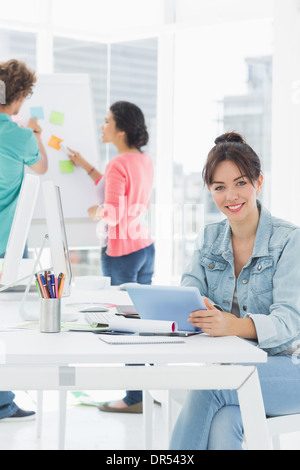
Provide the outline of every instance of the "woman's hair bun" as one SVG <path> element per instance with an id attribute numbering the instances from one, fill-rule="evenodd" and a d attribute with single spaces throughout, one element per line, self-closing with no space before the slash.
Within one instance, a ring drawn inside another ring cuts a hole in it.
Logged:
<path id="1" fill-rule="evenodd" d="M 231 161 L 237 166 L 242 175 L 246 175 L 253 185 L 258 179 L 261 173 L 261 164 L 259 158 L 253 149 L 249 146 L 241 135 L 235 132 L 229 132 L 220 136 L 215 139 L 215 146 L 210 151 L 207 157 L 206 163 L 203 170 L 203 178 L 208 187 L 213 183 L 215 170 L 219 164 L 225 161 Z"/>
<path id="2" fill-rule="evenodd" d="M 126 101 L 118 101 L 111 105 L 110 110 L 112 113 L 116 124 L 116 128 L 126 133 L 127 142 L 130 147 L 135 147 L 139 150 L 148 143 L 149 137 L 145 120 L 144 115 L 140 108 L 136 105 L 130 102 Z"/>
<path id="3" fill-rule="evenodd" d="M 245 144 L 246 143 L 244 139 L 240 134 L 233 132 L 228 132 L 230 133 L 226 133 L 216 138 L 214 143 L 217 145 L 217 144 L 224 143 L 230 143 L 234 142 L 237 143 L 241 143 Z"/>

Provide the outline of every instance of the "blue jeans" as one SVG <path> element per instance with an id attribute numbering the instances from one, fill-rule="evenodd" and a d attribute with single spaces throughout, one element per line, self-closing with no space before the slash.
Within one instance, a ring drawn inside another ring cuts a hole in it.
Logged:
<path id="1" fill-rule="evenodd" d="M 18 408 L 14 401 L 15 396 L 13 392 L 7 392 L 1 391 L 0 394 L 0 420 L 7 417 L 11 416 L 16 412 Z"/>
<path id="2" fill-rule="evenodd" d="M 111 285 L 119 285 L 128 282 L 136 282 L 142 284 L 151 284 L 154 271 L 155 248 L 153 244 L 145 248 L 124 256 L 116 257 L 112 257 L 106 254 L 106 248 L 103 248 L 101 252 L 101 262 L 103 275 L 111 277 Z M 142 401 L 142 391 L 137 390 L 135 391 L 126 391 L 126 395 L 123 400 L 129 406 Z"/>
<path id="3" fill-rule="evenodd" d="M 175 426 L 170 443 L 170 449 L 177 450 L 242 450 L 243 434 L 243 428 L 237 392 L 229 390 L 205 390 L 201 391 L 190 391 Z M 294 361 L 292 356 L 283 355 L 281 356 L 269 356 L 267 364 L 258 364 L 257 369 L 260 381 L 265 409 L 267 416 L 276 416 L 300 413 L 300 357 Z"/>
<path id="4" fill-rule="evenodd" d="M 13 401 L 15 396 L 13 392 L 9 391 L 8 392 L 4 392 L 0 391 L 0 419 L 2 419 L 11 416 L 16 412 L 18 408 L 17 406 Z M 28 252 L 27 243 L 24 250 L 23 258 L 28 258 Z M 5 252 L 2 254 L 0 254 L 0 259 L 5 257 Z"/>
<path id="5" fill-rule="evenodd" d="M 102 248 L 101 255 L 101 263 L 103 275 L 111 278 L 111 285 L 118 285 L 129 282 L 136 282 L 142 284 L 151 284 L 154 271 L 155 248 L 153 243 L 152 245 L 127 255 L 117 257 L 113 257 L 106 254 L 106 248 Z"/>

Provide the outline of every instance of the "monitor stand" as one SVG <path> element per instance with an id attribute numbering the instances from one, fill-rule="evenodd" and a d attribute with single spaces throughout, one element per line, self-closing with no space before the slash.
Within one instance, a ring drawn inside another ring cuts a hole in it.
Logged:
<path id="1" fill-rule="evenodd" d="M 26 301 L 36 272 L 38 264 L 39 264 L 42 252 L 45 246 L 45 244 L 49 237 L 46 233 L 42 245 L 39 251 L 33 267 L 31 275 L 29 275 L 29 277 L 25 291 L 20 304 L 19 313 L 23 320 L 27 321 L 30 320 L 38 320 L 38 307 L 36 312 L 32 311 L 30 313 L 26 312 L 25 308 L 24 306 Z"/>

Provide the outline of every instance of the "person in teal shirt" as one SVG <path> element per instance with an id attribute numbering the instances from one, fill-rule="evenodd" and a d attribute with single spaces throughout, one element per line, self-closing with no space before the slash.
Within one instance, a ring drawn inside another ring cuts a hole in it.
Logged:
<path id="1" fill-rule="evenodd" d="M 32 94 L 33 88 L 36 81 L 35 73 L 29 69 L 23 62 L 15 60 L 0 63 L 0 83 L 5 91 L 4 100 L 2 95 L 0 107 L 0 216 L 1 220 L 0 229 L 0 258 L 4 255 L 20 191 L 24 176 L 24 166 L 27 165 L 35 172 L 39 174 L 46 173 L 48 166 L 47 155 L 41 140 L 41 129 L 36 119 L 30 119 L 26 128 L 22 128 L 12 120 L 12 116 L 18 114 L 25 99 Z"/>
<path id="2" fill-rule="evenodd" d="M 47 155 L 41 140 L 41 129 L 36 119 L 30 119 L 27 128 L 19 127 L 12 119 L 12 115 L 17 115 L 25 99 L 31 95 L 36 79 L 35 73 L 22 62 L 15 59 L 0 63 L 0 257 L 4 256 L 9 235 L 24 175 L 24 165 L 28 166 L 35 172 L 40 174 L 46 173 L 48 166 Z M 10 391 L 0 391 L 0 422 L 4 420 L 12 422 L 18 422 L 34 418 L 35 412 L 21 409 L 14 401 L 15 395 Z"/>

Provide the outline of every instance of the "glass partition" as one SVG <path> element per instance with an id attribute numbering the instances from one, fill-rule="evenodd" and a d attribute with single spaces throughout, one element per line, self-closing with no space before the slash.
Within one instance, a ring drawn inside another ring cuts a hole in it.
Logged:
<path id="1" fill-rule="evenodd" d="M 24 61 L 28 66 L 36 70 L 36 34 L 27 32 L 19 31 L 6 30 L 2 29 L 0 32 L 0 54 L 1 60 L 5 61 L 13 58 Z"/>
<path id="2" fill-rule="evenodd" d="M 192 220 L 200 212 L 203 205 L 205 223 L 219 219 L 222 215 L 217 211 L 208 191 L 204 187 L 201 174 L 207 154 L 214 144 L 214 138 L 227 131 L 235 131 L 241 133 L 261 158 L 266 185 L 261 197 L 264 203 L 269 207 L 271 186 L 268 181 L 271 169 L 272 78 L 272 20 L 262 20 L 235 22 L 201 26 L 197 28 L 185 29 L 176 33 L 175 42 L 175 52 L 174 171 L 174 185 L 173 200 L 182 210 L 181 220 L 176 212 L 173 246 L 173 279 L 175 283 L 179 282 L 182 273 L 191 256 L 197 234 L 193 229 L 201 230 L 204 222 Z M 187 210 L 192 203 L 193 209 Z"/>
<path id="3" fill-rule="evenodd" d="M 107 45 L 92 42 L 76 40 L 70 38 L 54 37 L 54 73 L 82 73 L 89 74 L 92 91 L 96 123 L 98 133 L 101 159 L 104 159 L 105 153 L 105 148 L 101 141 L 101 134 L 100 127 L 106 114 L 107 100 Z"/>

